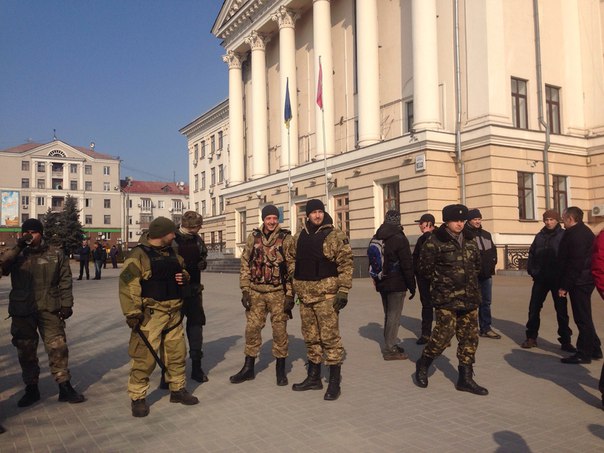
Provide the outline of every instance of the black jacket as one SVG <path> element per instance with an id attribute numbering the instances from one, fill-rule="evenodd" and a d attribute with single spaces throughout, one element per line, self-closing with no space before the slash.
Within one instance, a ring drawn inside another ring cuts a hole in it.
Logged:
<path id="1" fill-rule="evenodd" d="M 474 228 L 468 222 L 463 229 L 472 236 L 477 244 L 480 253 L 481 263 L 481 269 L 477 278 L 481 281 L 491 278 L 495 273 L 495 267 L 497 263 L 497 252 L 490 233 L 482 228 Z"/>
<path id="2" fill-rule="evenodd" d="M 560 288 L 569 291 L 575 286 L 594 284 L 591 272 L 591 261 L 595 236 L 589 227 L 581 222 L 565 230 L 559 245 L 558 259 L 560 266 Z"/>
<path id="3" fill-rule="evenodd" d="M 537 233 L 529 250 L 529 254 L 527 266 L 527 273 L 536 281 L 550 283 L 554 283 L 558 277 L 559 272 L 558 253 L 560 242 L 565 232 L 558 223 L 555 228 L 551 230 L 544 227 Z"/>
<path id="4" fill-rule="evenodd" d="M 376 290 L 380 292 L 405 292 L 407 289 L 414 294 L 416 286 L 413 271 L 413 262 L 409 242 L 404 234 L 402 226 L 398 225 L 384 223 L 378 229 L 376 233 L 376 238 L 384 241 L 384 267 L 386 274 L 381 281 L 376 282 Z M 400 263 L 394 271 L 388 272 L 390 266 L 396 262 Z"/>
<path id="5" fill-rule="evenodd" d="M 433 232 L 424 232 L 418 239 L 415 245 L 413 253 L 412 253 L 414 269 L 414 273 L 419 277 L 419 263 L 421 248 L 428 238 Z"/>

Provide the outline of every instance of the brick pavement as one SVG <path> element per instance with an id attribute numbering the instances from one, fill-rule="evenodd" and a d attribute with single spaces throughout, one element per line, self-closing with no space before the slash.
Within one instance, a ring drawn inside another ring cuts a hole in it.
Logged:
<path id="1" fill-rule="evenodd" d="M 76 406 L 57 402 L 57 389 L 49 374 L 46 355 L 40 347 L 42 401 L 24 410 L 15 406 L 23 390 L 14 348 L 10 343 L 9 320 L 0 320 L 0 420 L 9 431 L 0 436 L 0 452 L 52 451 L 241 452 L 289 452 L 310 451 L 333 452 L 401 451 L 444 452 L 585 452 L 604 450 L 604 411 L 600 410 L 597 383 L 602 361 L 583 366 L 562 365 L 556 337 L 555 313 L 550 301 L 544 309 L 538 349 L 524 350 L 517 345 L 524 337 L 530 282 L 527 277 L 495 277 L 493 311 L 495 328 L 503 334 L 502 340 L 481 339 L 475 369 L 477 382 L 489 389 L 490 395 L 483 398 L 454 390 L 458 367 L 453 344 L 435 364 L 427 390 L 414 386 L 411 377 L 422 348 L 414 344 L 419 327 L 420 301 L 406 301 L 399 334 L 412 361 L 384 362 L 379 351 L 383 318 L 382 307 L 369 279 L 355 279 L 349 305 L 342 313 L 341 324 L 347 355 L 343 368 L 342 396 L 335 402 L 323 402 L 323 391 L 292 392 L 290 387 L 275 386 L 274 358 L 270 357 L 270 325 L 265 328 L 265 338 L 255 380 L 233 386 L 227 378 L 238 371 L 243 362 L 244 318 L 235 274 L 205 274 L 205 305 L 209 323 L 206 327 L 204 368 L 211 380 L 203 385 L 188 383 L 201 402 L 192 408 L 169 403 L 168 392 L 156 389 L 160 373 L 154 372 L 150 395 L 151 415 L 143 419 L 132 418 L 126 388 L 128 368 L 127 344 L 129 332 L 120 313 L 117 297 L 117 270 L 107 269 L 101 281 L 74 281 L 76 306 L 67 331 L 73 383 L 89 400 Z M 288 367 L 290 384 L 301 381 L 305 375 L 303 346 L 298 314 L 289 325 L 291 345 Z M 594 315 L 600 335 L 604 335 L 604 303 L 594 295 Z M 6 314 L 9 279 L 0 279 L 0 312 Z"/>

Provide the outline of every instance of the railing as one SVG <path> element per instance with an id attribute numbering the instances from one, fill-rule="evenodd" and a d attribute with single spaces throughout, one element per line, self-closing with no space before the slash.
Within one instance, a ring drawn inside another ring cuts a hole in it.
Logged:
<path id="1" fill-rule="evenodd" d="M 224 251 L 226 247 L 226 243 L 224 242 L 220 242 L 218 243 L 212 243 L 206 244 L 206 246 L 208 250 L 208 252 L 222 252 Z"/>
<path id="2" fill-rule="evenodd" d="M 505 270 L 526 270 L 527 268 L 529 252 L 529 247 L 521 246 L 513 246 L 505 245 L 504 248 L 504 265 Z"/>

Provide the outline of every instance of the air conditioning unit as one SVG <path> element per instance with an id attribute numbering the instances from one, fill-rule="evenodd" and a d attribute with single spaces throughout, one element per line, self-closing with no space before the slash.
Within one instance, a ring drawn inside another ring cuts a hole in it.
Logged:
<path id="1" fill-rule="evenodd" d="M 140 203 L 136 206 L 139 208 L 143 207 L 142 206 Z"/>
<path id="2" fill-rule="evenodd" d="M 140 221 L 138 220 L 135 221 L 136 224 L 140 224 Z"/>
<path id="3" fill-rule="evenodd" d="M 29 207 L 29 205 L 22 205 L 22 209 L 28 209 Z"/>
<path id="4" fill-rule="evenodd" d="M 216 156 L 219 157 L 220 157 L 221 153 L 221 149 L 218 149 L 216 152 Z"/>
<path id="5" fill-rule="evenodd" d="M 597 205 L 593 207 L 592 206 L 591 212 L 592 216 L 604 216 L 604 205 Z"/>
<path id="6" fill-rule="evenodd" d="M 175 210 L 172 208 L 167 209 L 170 211 L 168 212 L 172 212 Z"/>
<path id="7" fill-rule="evenodd" d="M 210 196 L 211 195 L 214 193 L 214 189 L 213 188 L 209 188 L 208 193 L 209 191 Z"/>
<path id="8" fill-rule="evenodd" d="M 196 159 L 193 160 L 193 165 L 196 167 L 198 164 L 198 160 Z"/>

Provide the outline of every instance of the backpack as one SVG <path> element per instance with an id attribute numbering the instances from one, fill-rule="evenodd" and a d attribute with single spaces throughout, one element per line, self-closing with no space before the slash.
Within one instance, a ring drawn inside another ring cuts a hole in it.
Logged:
<path id="1" fill-rule="evenodd" d="M 369 273 L 372 278 L 376 281 L 381 281 L 384 276 L 384 266 L 385 262 L 384 257 L 384 241 L 380 239 L 377 239 L 375 234 L 370 241 L 367 250 L 367 254 L 369 262 Z"/>

